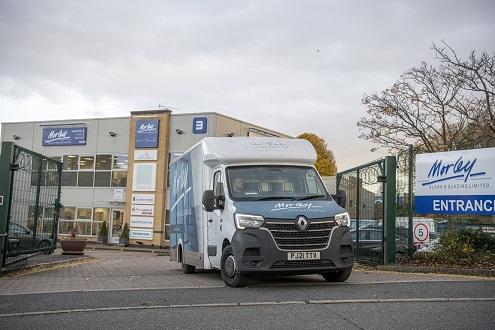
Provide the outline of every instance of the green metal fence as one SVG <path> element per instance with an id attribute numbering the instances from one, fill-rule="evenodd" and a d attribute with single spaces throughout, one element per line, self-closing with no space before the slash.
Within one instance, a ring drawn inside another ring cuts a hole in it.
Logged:
<path id="1" fill-rule="evenodd" d="M 27 264 L 27 259 L 41 253 L 51 253 L 56 247 L 56 242 L 59 214 L 61 206 L 60 202 L 62 163 L 15 145 L 11 142 L 3 142 L 1 147 L 0 164 L 0 198 L 2 202 L 0 206 L 0 258 L 2 272 L 23 267 Z"/>
<path id="2" fill-rule="evenodd" d="M 396 157 L 387 157 L 352 169 L 337 173 L 337 188 L 346 190 L 347 202 L 347 209 L 351 218 L 351 231 L 355 244 L 355 252 L 356 260 L 387 264 L 395 262 L 396 249 L 400 251 L 404 243 L 407 254 L 407 242 L 396 243 L 395 236 L 395 208 L 396 202 L 395 198 L 396 186 Z"/>

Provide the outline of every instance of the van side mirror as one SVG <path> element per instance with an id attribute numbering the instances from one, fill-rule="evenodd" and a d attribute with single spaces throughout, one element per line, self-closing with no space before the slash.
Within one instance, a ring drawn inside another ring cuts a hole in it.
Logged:
<path id="1" fill-rule="evenodd" d="M 203 192 L 202 201 L 202 206 L 205 211 L 210 212 L 214 211 L 216 209 L 223 209 L 223 203 L 224 197 L 222 196 L 215 196 L 213 190 L 206 190 Z"/>
<path id="2" fill-rule="evenodd" d="M 337 204 L 343 208 L 345 208 L 347 202 L 346 199 L 346 193 L 344 189 L 338 189 L 337 192 L 337 194 L 333 195 L 332 196 L 337 203 Z"/>
<path id="3" fill-rule="evenodd" d="M 210 212 L 214 211 L 215 207 L 215 198 L 213 190 L 206 190 L 203 192 L 202 201 L 202 206 L 205 211 Z"/>

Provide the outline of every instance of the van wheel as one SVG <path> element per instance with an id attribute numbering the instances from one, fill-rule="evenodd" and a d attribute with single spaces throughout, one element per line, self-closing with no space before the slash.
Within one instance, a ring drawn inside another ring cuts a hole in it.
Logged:
<path id="1" fill-rule="evenodd" d="M 185 263 L 185 258 L 183 252 L 181 256 L 182 269 L 183 273 L 187 274 L 191 274 L 195 272 L 195 266 L 189 265 Z"/>
<path id="2" fill-rule="evenodd" d="M 237 287 L 244 286 L 247 282 L 247 276 L 240 274 L 237 270 L 235 262 L 235 258 L 233 252 L 232 246 L 229 245 L 225 247 L 222 253 L 220 268 L 222 277 L 225 283 L 229 286 L 233 287 Z"/>
<path id="3" fill-rule="evenodd" d="M 343 282 L 347 280 L 350 276 L 352 272 L 352 268 L 348 268 L 343 270 L 334 272 L 330 272 L 321 274 L 326 281 L 333 282 Z"/>

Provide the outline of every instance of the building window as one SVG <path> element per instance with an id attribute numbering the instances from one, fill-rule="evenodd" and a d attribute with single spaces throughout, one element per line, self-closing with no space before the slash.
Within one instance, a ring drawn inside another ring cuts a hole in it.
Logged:
<path id="1" fill-rule="evenodd" d="M 102 170 L 111 170 L 112 164 L 112 155 L 96 155 L 96 169 L 97 171 Z"/>
<path id="2" fill-rule="evenodd" d="M 71 171 L 63 171 L 62 174 L 62 186 L 77 186 L 77 172 Z"/>
<path id="3" fill-rule="evenodd" d="M 103 221 L 106 221 L 108 227 L 110 224 L 110 208 L 99 207 L 95 208 L 91 208 L 83 207 L 79 208 L 73 207 L 64 207 L 61 211 L 59 223 L 59 229 L 58 231 L 59 235 L 68 235 L 73 227 L 77 229 L 77 235 L 84 236 L 98 236 Z"/>
<path id="4" fill-rule="evenodd" d="M 94 172 L 79 172 L 78 175 L 78 186 L 81 187 L 93 187 L 94 176 Z"/>
<path id="5" fill-rule="evenodd" d="M 83 170 L 94 170 L 95 166 L 95 157 L 90 155 L 86 155 L 88 156 L 80 156 L 80 163 L 79 161 L 80 168 L 78 169 Z"/>
<path id="6" fill-rule="evenodd" d="M 107 172 L 95 172 L 94 188 L 95 187 L 109 187 L 110 185 L 110 180 L 111 172 L 109 171 Z"/>
<path id="7" fill-rule="evenodd" d="M 112 187 L 126 187 L 127 179 L 127 171 L 114 171 L 112 174 Z"/>
<path id="8" fill-rule="evenodd" d="M 97 187 L 126 187 L 127 179 L 128 156 L 124 154 L 110 155 L 112 154 L 105 154 L 103 155 L 69 155 L 63 156 L 62 186 Z"/>
<path id="9" fill-rule="evenodd" d="M 128 155 L 120 154 L 122 155 L 114 155 L 113 158 L 113 169 L 116 170 L 127 170 L 128 168 Z"/>
<path id="10" fill-rule="evenodd" d="M 67 156 L 63 156 L 63 165 L 62 169 L 65 170 L 78 170 L 78 156 L 76 155 L 65 155 Z"/>

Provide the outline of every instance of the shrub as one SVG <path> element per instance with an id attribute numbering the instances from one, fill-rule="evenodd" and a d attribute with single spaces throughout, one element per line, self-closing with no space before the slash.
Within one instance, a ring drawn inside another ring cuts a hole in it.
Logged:
<path id="1" fill-rule="evenodd" d="M 479 229 L 474 230 L 466 228 L 462 228 L 452 232 L 448 231 L 439 236 L 439 244 L 433 252 L 424 252 L 415 254 L 413 263 L 433 266 L 437 265 L 446 266 L 461 266 L 463 267 L 478 266 L 489 263 L 495 259 L 495 240 L 493 236 Z"/>
<path id="2" fill-rule="evenodd" d="M 128 240 L 129 236 L 129 232 L 128 225 L 129 224 L 125 223 L 121 234 L 120 237 L 123 238 L 127 238 Z"/>
<path id="3" fill-rule="evenodd" d="M 106 221 L 103 221 L 102 226 L 100 228 L 99 235 L 102 236 L 107 236 L 108 234 L 107 228 L 107 224 Z"/>

